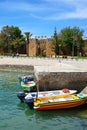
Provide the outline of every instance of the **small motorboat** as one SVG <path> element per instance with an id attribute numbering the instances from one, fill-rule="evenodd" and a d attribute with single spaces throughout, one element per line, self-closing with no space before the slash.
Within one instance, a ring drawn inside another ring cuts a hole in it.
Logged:
<path id="1" fill-rule="evenodd" d="M 26 82 L 21 81 L 21 87 L 24 91 L 28 91 L 29 92 L 34 90 L 35 88 L 36 90 L 36 83 L 33 81 L 29 81 L 25 83 Z"/>
<path id="2" fill-rule="evenodd" d="M 62 95 L 73 94 L 77 92 L 77 90 L 71 90 L 64 88 L 66 89 L 58 90 L 48 91 L 34 92 L 28 93 L 25 98 L 26 99 L 31 98 L 29 97 L 36 98 L 38 97 L 39 98 L 45 97 L 52 96 Z"/>
<path id="3" fill-rule="evenodd" d="M 76 94 L 66 95 L 52 96 L 50 96 L 42 98 L 37 98 L 33 100 L 32 101 L 34 102 L 30 102 L 29 106 L 31 107 L 29 108 L 34 108 L 36 110 L 42 110 L 42 111 L 46 110 L 61 109 L 70 108 L 79 106 L 87 103 L 87 94 L 83 94 L 79 93 L 81 94 Z"/>
<path id="4" fill-rule="evenodd" d="M 71 92 L 71 94 L 69 93 L 70 91 L 68 93 L 62 94 L 63 93 L 59 94 L 57 93 L 53 95 L 54 94 L 50 94 L 46 96 L 47 95 L 39 97 L 39 93 L 38 96 L 35 98 L 32 97 L 32 96 L 28 98 L 25 98 L 28 96 L 24 96 L 26 97 L 24 98 L 28 100 L 25 100 L 28 105 L 30 108 L 31 109 L 39 110 L 43 111 L 46 110 L 61 109 L 71 108 L 79 106 L 87 103 L 87 93 L 84 93 L 84 91 L 79 92 L 81 93 L 75 94 L 77 93 L 72 94 Z M 63 92 L 67 92 L 64 90 L 63 88 Z M 74 92 L 76 91 L 71 90 L 72 93 L 72 91 Z M 84 90 L 87 89 L 86 87 L 85 89 L 82 90 Z"/>
<path id="5" fill-rule="evenodd" d="M 18 92 L 17 97 L 23 102 L 24 100 L 27 104 L 28 100 L 30 100 L 32 97 L 34 99 L 38 97 L 38 98 L 51 96 L 62 95 L 72 94 L 77 93 L 77 90 L 70 90 L 66 88 L 65 89 L 59 90 L 48 91 L 44 91 L 36 92 L 38 91 L 34 92 L 25 93 L 23 92 Z"/>
<path id="6" fill-rule="evenodd" d="M 35 101 L 34 103 L 35 99 L 36 101 L 40 99 L 45 99 L 49 97 L 52 97 L 53 98 L 57 96 L 65 96 L 70 95 L 77 92 L 77 90 L 71 90 L 67 89 L 67 92 L 65 91 L 66 89 L 62 89 L 64 90 L 60 90 L 46 91 L 34 93 L 30 93 L 24 97 L 24 100 L 27 105 L 28 103 L 28 106 L 32 109 L 34 105 Z M 32 105 L 31 106 L 31 104 L 32 104 Z"/>
<path id="7" fill-rule="evenodd" d="M 34 80 L 34 76 L 32 75 L 29 75 L 25 76 L 18 76 L 20 83 L 20 85 L 23 91 L 27 91 L 28 92 L 36 90 L 36 84 Z"/>

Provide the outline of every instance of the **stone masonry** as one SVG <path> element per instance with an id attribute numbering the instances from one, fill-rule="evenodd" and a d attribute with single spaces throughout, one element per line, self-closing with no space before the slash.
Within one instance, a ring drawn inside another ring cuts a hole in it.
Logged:
<path id="1" fill-rule="evenodd" d="M 61 89 L 65 88 L 72 89 L 78 89 L 76 90 L 81 91 L 86 85 L 87 87 L 87 70 L 86 66 L 87 62 L 85 61 L 66 61 L 66 64 L 63 60 L 62 63 L 57 63 L 53 66 L 34 66 L 34 69 L 35 75 L 39 89 L 40 90 L 50 90 Z"/>
<path id="2" fill-rule="evenodd" d="M 53 90 L 66 88 L 71 89 L 75 89 L 79 91 L 81 91 L 86 85 L 87 87 L 87 72 L 52 72 L 46 73 L 48 72 L 44 73 L 46 72 L 42 73 L 38 73 L 38 76 L 37 74 L 36 79 L 38 79 L 38 82 L 39 90 Z"/>

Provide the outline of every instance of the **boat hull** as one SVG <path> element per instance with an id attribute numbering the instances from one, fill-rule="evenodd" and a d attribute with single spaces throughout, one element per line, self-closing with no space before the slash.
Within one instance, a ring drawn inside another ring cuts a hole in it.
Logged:
<path id="1" fill-rule="evenodd" d="M 41 103 L 36 106 L 34 106 L 34 109 L 41 111 L 42 109 L 42 111 L 47 110 L 59 109 L 63 109 L 76 107 L 87 103 L 87 97 L 82 99 L 79 98 L 74 100 L 70 100 L 69 102 L 69 100 L 65 101 L 55 102 L 56 101 L 53 102 Z"/>
<path id="2" fill-rule="evenodd" d="M 21 81 L 21 88 L 25 91 L 30 91 L 36 88 L 36 83 L 33 81 L 31 81 L 25 84 L 23 83 L 25 82 Z"/>
<path id="3" fill-rule="evenodd" d="M 72 108 L 75 107 L 85 104 L 85 102 L 83 101 L 81 102 L 76 103 L 78 102 L 69 103 L 71 104 L 67 103 L 68 104 L 53 104 L 41 106 L 36 108 L 36 110 L 44 110 L 42 111 L 47 110 L 60 109 Z"/>

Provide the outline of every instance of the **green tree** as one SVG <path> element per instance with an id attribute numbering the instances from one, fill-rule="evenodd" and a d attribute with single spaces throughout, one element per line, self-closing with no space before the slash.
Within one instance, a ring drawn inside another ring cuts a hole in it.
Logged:
<path id="1" fill-rule="evenodd" d="M 71 27 L 67 27 L 62 30 L 61 31 L 62 41 L 63 45 L 66 49 L 66 52 L 64 52 L 68 55 L 72 55 L 73 54 L 74 56 L 75 52 L 76 49 L 77 53 L 76 55 L 79 55 L 80 52 L 83 45 L 84 45 L 83 42 L 82 38 L 83 34 L 84 31 L 80 29 L 78 28 L 80 27 L 69 28 Z"/>
<path id="2" fill-rule="evenodd" d="M 57 54 L 58 56 L 59 50 L 58 52 L 59 48 L 58 41 L 58 36 L 57 31 L 55 26 L 54 31 L 53 39 L 52 46 L 52 47 L 56 55 Z"/>
<path id="3" fill-rule="evenodd" d="M 62 30 L 61 31 L 62 40 L 63 44 L 63 51 L 65 55 L 69 55 L 72 51 L 72 43 L 73 37 L 72 36 L 73 32 L 72 34 L 72 29 L 69 27 L 67 27 Z"/>
<path id="4" fill-rule="evenodd" d="M 76 53 L 78 57 L 81 51 L 82 53 L 82 47 L 84 46 L 84 42 L 82 38 L 84 31 L 82 30 L 78 27 L 74 27 L 73 30 L 73 41 L 76 47 Z"/>
<path id="5" fill-rule="evenodd" d="M 0 44 L 4 51 L 4 52 L 8 53 L 16 51 L 14 52 L 18 52 L 19 48 L 19 46 L 17 46 L 17 44 L 21 46 L 20 47 L 24 44 L 25 44 L 25 40 L 24 36 L 23 36 L 21 31 L 18 27 L 14 26 L 10 26 L 6 25 L 8 26 L 4 26 L 1 31 L 0 36 Z"/>

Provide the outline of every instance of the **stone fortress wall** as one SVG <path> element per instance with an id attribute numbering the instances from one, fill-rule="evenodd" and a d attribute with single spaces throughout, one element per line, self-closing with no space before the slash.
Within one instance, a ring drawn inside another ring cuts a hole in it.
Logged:
<path id="1" fill-rule="evenodd" d="M 51 38 L 47 38 L 45 37 L 41 38 L 43 37 L 39 38 L 32 38 L 29 40 L 29 44 L 27 44 L 26 48 L 28 56 L 36 56 L 45 54 L 46 57 L 55 57 L 55 52 L 53 50 L 52 45 L 53 39 Z M 87 56 L 87 40 L 85 40 L 85 44 L 83 48 L 84 56 Z M 62 55 L 62 52 L 61 53 Z"/>

